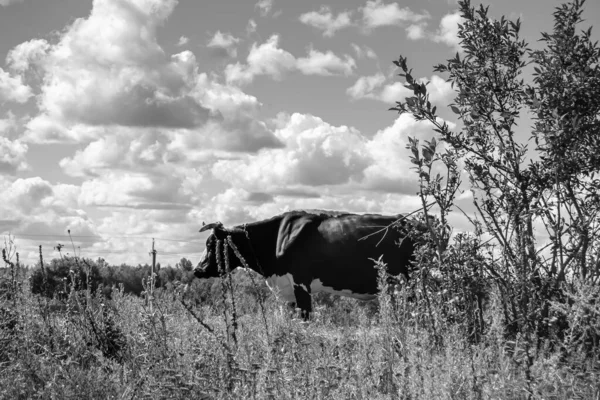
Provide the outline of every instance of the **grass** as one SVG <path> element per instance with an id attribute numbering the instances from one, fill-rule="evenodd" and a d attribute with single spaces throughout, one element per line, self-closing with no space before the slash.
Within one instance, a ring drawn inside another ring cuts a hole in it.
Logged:
<path id="1" fill-rule="evenodd" d="M 314 319 L 307 324 L 293 317 L 285 305 L 272 296 L 264 300 L 264 319 L 254 297 L 238 289 L 239 282 L 233 281 L 233 293 L 238 306 L 235 328 L 230 311 L 225 318 L 223 311 L 231 309 L 231 299 L 225 296 L 220 306 L 190 305 L 183 288 L 173 292 L 156 291 L 154 299 L 144 299 L 115 290 L 111 300 L 82 291 L 70 293 L 65 301 L 51 300 L 30 294 L 26 278 L 20 284 L 5 290 L 0 309 L 0 396 L 4 399 L 147 399 L 181 398 L 232 399 L 563 399 L 600 399 L 600 372 L 584 357 L 576 364 L 548 348 L 532 350 L 518 341 L 507 342 L 500 331 L 499 312 L 491 305 L 485 315 L 489 329 L 482 341 L 475 345 L 465 338 L 460 326 L 447 323 L 434 310 L 437 338 L 430 333 L 431 318 L 426 318 L 419 304 L 407 301 L 407 294 L 400 290 L 394 298 L 382 294 L 378 302 L 364 303 L 344 298 L 317 296 Z M 528 355 L 533 361 L 529 368 L 524 360 Z"/>

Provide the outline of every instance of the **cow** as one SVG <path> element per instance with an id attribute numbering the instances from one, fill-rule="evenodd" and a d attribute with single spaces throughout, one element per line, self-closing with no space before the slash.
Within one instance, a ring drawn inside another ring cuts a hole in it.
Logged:
<path id="1" fill-rule="evenodd" d="M 194 272 L 197 278 L 217 277 L 228 271 L 219 271 L 216 246 L 218 240 L 227 241 L 228 235 L 248 267 L 264 277 L 269 288 L 282 298 L 301 310 L 302 317 L 307 321 L 312 311 L 311 294 L 322 291 L 363 300 L 370 300 L 376 298 L 378 271 L 375 267 L 375 261 L 382 257 L 382 261 L 387 264 L 387 272 L 393 276 L 404 275 L 407 279 L 414 256 L 415 240 L 407 233 L 413 223 L 401 215 L 356 214 L 337 212 L 326 212 L 290 211 L 266 220 L 226 228 L 219 222 L 204 225 L 200 232 L 212 230 L 206 241 L 206 248 Z M 233 269 L 232 259 L 240 267 L 239 260 L 232 248 L 228 246 L 228 258 Z"/>

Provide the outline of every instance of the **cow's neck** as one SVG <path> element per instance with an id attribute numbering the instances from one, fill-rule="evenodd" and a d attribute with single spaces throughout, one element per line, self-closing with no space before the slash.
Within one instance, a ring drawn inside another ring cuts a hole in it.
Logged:
<path id="1" fill-rule="evenodd" d="M 246 230 L 255 256 L 259 265 L 247 265 L 252 269 L 265 277 L 270 277 L 275 273 L 276 251 L 275 251 L 280 221 L 282 217 L 274 217 L 273 219 L 243 225 L 238 227 Z"/>

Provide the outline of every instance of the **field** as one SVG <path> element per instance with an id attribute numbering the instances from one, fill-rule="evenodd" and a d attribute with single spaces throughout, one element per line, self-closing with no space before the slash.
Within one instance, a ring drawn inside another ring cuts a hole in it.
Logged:
<path id="1" fill-rule="evenodd" d="M 377 301 L 365 303 L 349 299 L 318 295 L 314 317 L 308 324 L 297 318 L 273 295 L 255 297 L 243 274 L 235 273 L 232 291 L 223 280 L 223 291 L 208 304 L 192 302 L 193 294 L 182 285 L 172 290 L 157 290 L 153 299 L 126 294 L 117 288 L 112 293 L 112 299 L 83 290 L 70 292 L 62 301 L 30 294 L 27 278 L 15 279 L 16 286 L 4 285 L 0 346 L 0 394 L 3 399 L 97 399 L 178 398 L 213 399 L 524 399 L 600 399 L 600 373 L 597 362 L 576 348 L 551 349 L 549 345 L 533 346 L 527 340 L 507 340 L 503 334 L 501 316 L 492 291 L 487 298 L 484 316 L 487 329 L 478 342 L 468 338 L 462 325 L 446 318 L 440 310 L 427 311 L 422 302 L 409 300 L 409 289 L 391 290 L 383 280 L 383 293 Z"/>

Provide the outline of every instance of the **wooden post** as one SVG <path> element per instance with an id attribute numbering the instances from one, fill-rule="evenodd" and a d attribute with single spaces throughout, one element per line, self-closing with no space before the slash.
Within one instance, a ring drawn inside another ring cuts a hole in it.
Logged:
<path id="1" fill-rule="evenodd" d="M 150 288 L 150 312 L 152 312 L 153 308 L 153 292 L 154 284 L 155 280 L 154 275 L 156 260 L 156 255 L 157 251 L 155 249 L 155 242 L 153 237 L 152 242 L 152 252 L 151 250 L 152 258 L 152 263 L 150 281 L 149 280 Z"/>

